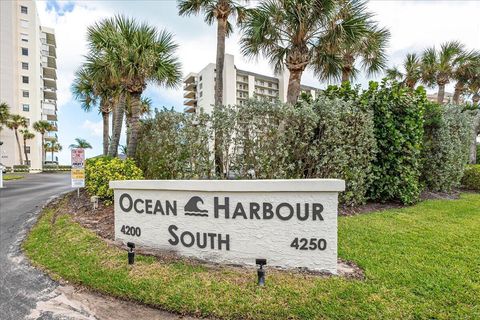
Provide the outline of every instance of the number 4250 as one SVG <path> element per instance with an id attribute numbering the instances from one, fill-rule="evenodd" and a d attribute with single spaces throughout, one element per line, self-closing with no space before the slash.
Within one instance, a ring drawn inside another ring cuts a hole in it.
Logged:
<path id="1" fill-rule="evenodd" d="M 310 238 L 310 239 L 305 238 L 301 238 L 295 237 L 290 246 L 298 250 L 325 250 L 327 246 L 327 243 L 325 239 Z"/>

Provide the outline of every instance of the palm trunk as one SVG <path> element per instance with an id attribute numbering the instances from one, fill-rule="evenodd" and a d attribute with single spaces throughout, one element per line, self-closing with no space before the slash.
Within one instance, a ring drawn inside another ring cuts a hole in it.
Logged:
<path id="1" fill-rule="evenodd" d="M 343 68 L 342 69 L 342 83 L 347 82 L 349 81 L 350 77 L 350 69 L 347 67 Z"/>
<path id="2" fill-rule="evenodd" d="M 131 110 L 130 129 L 131 131 L 127 148 L 127 157 L 135 157 L 136 150 L 138 142 L 138 137 L 140 126 L 141 102 L 141 93 L 131 93 Z"/>
<path id="3" fill-rule="evenodd" d="M 296 70 L 288 70 L 290 71 L 289 82 L 287 92 L 287 103 L 292 104 L 292 105 L 296 103 L 300 94 L 301 90 L 301 79 L 303 71 L 298 69 Z"/>
<path id="4" fill-rule="evenodd" d="M 23 164 L 22 150 L 19 138 L 17 129 L 14 129 L 16 139 L 19 153 L 20 161 L 20 165 L 24 165 Z"/>
<path id="5" fill-rule="evenodd" d="M 28 156 L 26 143 L 26 139 L 24 139 L 24 152 L 27 165 L 29 161 Z"/>
<path id="6" fill-rule="evenodd" d="M 439 104 L 443 104 L 445 92 L 445 84 L 439 84 L 438 92 L 437 97 L 437 101 Z"/>
<path id="7" fill-rule="evenodd" d="M 216 65 L 215 95 L 214 99 L 215 103 L 215 107 L 219 107 L 223 105 L 223 75 L 225 52 L 225 43 L 227 23 L 227 19 L 218 19 L 217 24 L 217 42 Z M 215 173 L 219 176 L 223 175 L 223 160 L 221 146 L 220 135 L 215 135 L 214 146 L 214 151 Z"/>
<path id="8" fill-rule="evenodd" d="M 123 124 L 124 111 L 125 103 L 125 98 L 123 95 L 120 99 L 118 104 L 114 108 L 114 112 L 112 121 L 113 123 L 112 138 L 109 147 L 108 152 L 108 156 L 116 157 L 118 153 L 118 147 Z"/>
<path id="9" fill-rule="evenodd" d="M 106 112 L 102 111 L 103 125 L 103 154 L 105 157 L 108 153 L 109 143 L 109 112 Z"/>
<path id="10" fill-rule="evenodd" d="M 455 104 L 459 104 L 460 95 L 461 95 L 464 89 L 464 84 L 462 82 L 458 81 L 455 86 L 455 89 L 453 97 L 453 103 Z"/>

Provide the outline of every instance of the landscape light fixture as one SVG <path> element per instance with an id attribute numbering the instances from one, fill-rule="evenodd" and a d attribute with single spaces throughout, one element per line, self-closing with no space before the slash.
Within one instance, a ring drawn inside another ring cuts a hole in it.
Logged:
<path id="1" fill-rule="evenodd" d="M 256 259 L 256 265 L 259 265 L 259 269 L 257 271 L 258 281 L 258 285 L 261 286 L 265 286 L 265 277 L 266 271 L 262 268 L 267 264 L 267 260 L 265 259 Z"/>
<path id="2" fill-rule="evenodd" d="M 128 255 L 128 263 L 129 265 L 133 265 L 134 264 L 135 254 L 134 250 L 135 246 L 136 245 L 132 242 L 127 242 L 127 247 L 129 248 Z"/>

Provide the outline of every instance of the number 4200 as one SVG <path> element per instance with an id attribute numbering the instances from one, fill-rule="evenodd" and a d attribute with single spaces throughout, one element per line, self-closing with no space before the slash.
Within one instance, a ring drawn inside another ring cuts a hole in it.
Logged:
<path id="1" fill-rule="evenodd" d="M 310 239 L 305 238 L 301 238 L 295 237 L 297 238 L 294 238 L 290 246 L 298 250 L 325 250 L 327 246 L 327 243 L 325 239 L 310 238 Z"/>

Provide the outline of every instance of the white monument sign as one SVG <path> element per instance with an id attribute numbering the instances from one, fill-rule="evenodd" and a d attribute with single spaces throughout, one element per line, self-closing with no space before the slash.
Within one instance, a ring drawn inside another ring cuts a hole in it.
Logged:
<path id="1" fill-rule="evenodd" d="M 275 266 L 289 268 L 304 268 L 337 273 L 337 215 L 338 193 L 345 190 L 344 180 L 328 179 L 305 179 L 303 180 L 176 180 L 112 181 L 109 186 L 114 189 L 115 207 L 115 239 L 160 249 L 171 250 L 183 255 L 221 263 L 254 265 L 257 258 L 266 258 L 269 266 Z"/>

